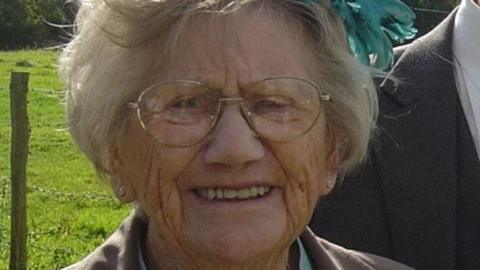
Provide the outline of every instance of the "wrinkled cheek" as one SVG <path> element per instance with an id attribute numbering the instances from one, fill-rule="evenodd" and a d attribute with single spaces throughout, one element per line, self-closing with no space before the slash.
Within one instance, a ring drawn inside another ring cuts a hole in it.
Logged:
<path id="1" fill-rule="evenodd" d="M 325 168 L 322 168 L 320 157 L 315 155 L 315 151 L 306 151 L 304 155 L 305 158 L 295 160 L 294 162 L 289 162 L 285 170 L 287 174 L 287 181 L 284 193 L 285 204 L 286 204 L 289 217 L 289 230 L 296 235 L 301 233 L 309 222 L 319 196 L 319 186 L 322 182 L 323 177 L 321 171 Z"/>
<path id="2" fill-rule="evenodd" d="M 285 203 L 287 207 L 289 224 L 289 230 L 296 235 L 300 234 L 308 223 L 311 217 L 311 215 L 317 199 L 314 191 L 316 187 L 311 175 L 307 174 L 309 170 L 305 168 L 303 171 L 288 177 L 288 182 L 284 191 Z"/>
<path id="3" fill-rule="evenodd" d="M 142 190 L 143 196 L 138 197 L 149 219 L 151 226 L 155 227 L 156 232 L 166 240 L 165 243 L 171 244 L 173 249 L 181 249 L 181 242 L 183 242 L 183 238 L 181 202 L 179 191 L 177 187 L 174 175 L 167 175 L 167 170 L 162 170 L 161 165 L 164 164 L 162 156 L 159 152 L 152 151 L 148 160 L 146 160 L 142 179 L 144 179 Z"/>

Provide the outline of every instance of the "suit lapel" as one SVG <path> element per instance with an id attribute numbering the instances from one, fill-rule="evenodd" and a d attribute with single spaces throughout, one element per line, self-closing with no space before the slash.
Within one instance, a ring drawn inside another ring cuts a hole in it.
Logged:
<path id="1" fill-rule="evenodd" d="M 381 95 L 388 96 L 380 100 L 382 110 L 378 123 L 380 132 L 384 133 L 379 137 L 374 156 L 379 167 L 380 174 L 395 253 L 395 258 L 403 262 L 431 269 L 455 269 L 455 256 L 456 165 L 456 141 L 456 110 L 459 105 L 455 83 L 453 67 L 450 62 L 454 12 L 436 29 L 426 36 L 417 40 L 405 50 L 394 68 L 393 74 L 400 82 L 396 83 L 387 79 L 381 86 Z M 432 265 L 434 261 L 439 265 Z"/>

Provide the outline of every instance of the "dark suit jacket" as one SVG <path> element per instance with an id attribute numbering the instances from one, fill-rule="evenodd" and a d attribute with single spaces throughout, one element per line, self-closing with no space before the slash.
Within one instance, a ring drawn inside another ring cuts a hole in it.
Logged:
<path id="1" fill-rule="evenodd" d="M 134 212 L 124 221 L 117 231 L 104 243 L 92 253 L 79 262 L 64 269 L 65 270 L 137 270 L 139 265 L 139 245 L 140 234 L 148 228 L 144 218 L 142 218 Z M 413 269 L 399 263 L 374 255 L 346 249 L 319 238 L 317 237 L 308 229 L 302 234 L 301 239 L 310 258 L 314 270 L 409 270 Z"/>
<path id="2" fill-rule="evenodd" d="M 468 127 L 465 130 L 465 119 L 457 92 L 452 63 L 452 35 L 455 15 L 456 10 L 433 31 L 409 45 L 396 50 L 398 59 L 392 71 L 398 82 L 384 80 L 379 88 L 380 102 L 380 114 L 378 122 L 378 135 L 373 141 L 368 162 L 338 185 L 331 194 L 319 202 L 310 226 L 320 236 L 344 246 L 392 258 L 422 270 L 461 269 L 480 269 L 480 227 L 478 223 L 480 212 L 480 165 Z M 460 178 L 470 179 L 470 187 L 464 187 L 470 201 L 465 201 L 459 192 Z M 477 212 L 464 214 L 462 206 L 479 208 Z M 463 258 L 465 254 L 471 255 L 468 263 Z M 468 219 L 476 214 L 476 222 Z M 468 135 L 461 136 L 459 131 L 463 125 L 462 132 Z M 478 224 L 477 229 L 468 228 Z"/>

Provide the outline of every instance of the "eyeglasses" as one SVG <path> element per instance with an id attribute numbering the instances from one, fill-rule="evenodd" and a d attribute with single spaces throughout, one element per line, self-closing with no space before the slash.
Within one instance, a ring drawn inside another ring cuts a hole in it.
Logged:
<path id="1" fill-rule="evenodd" d="M 291 77 L 272 77 L 255 82 L 245 89 L 241 89 L 241 96 L 231 97 L 223 97 L 221 91 L 209 87 L 197 81 L 181 80 L 160 83 L 150 86 L 140 94 L 136 102 L 129 102 L 128 107 L 135 110 L 139 121 L 143 129 L 160 143 L 171 146 L 184 147 L 195 145 L 204 139 L 215 127 L 222 114 L 226 104 L 239 103 L 243 117 L 251 129 L 261 138 L 277 142 L 284 142 L 299 137 L 311 130 L 319 116 L 321 111 L 321 101 L 330 101 L 330 96 L 321 92 L 316 84 L 308 80 Z"/>

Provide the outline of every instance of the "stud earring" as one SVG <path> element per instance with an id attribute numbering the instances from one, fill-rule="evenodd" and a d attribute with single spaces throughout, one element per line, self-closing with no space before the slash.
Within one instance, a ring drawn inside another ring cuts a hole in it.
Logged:
<path id="1" fill-rule="evenodd" d="M 333 178 L 329 178 L 327 181 L 326 186 L 328 190 L 329 188 L 329 190 L 333 188 L 335 184 L 336 180 L 336 178 L 332 177 Z"/>
<path id="2" fill-rule="evenodd" d="M 117 190 L 117 194 L 120 198 L 124 198 L 125 197 L 127 193 L 127 189 L 126 186 L 122 185 L 118 187 Z"/>

